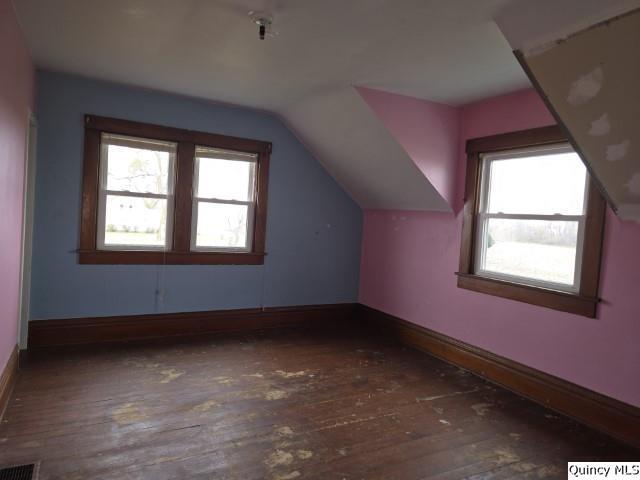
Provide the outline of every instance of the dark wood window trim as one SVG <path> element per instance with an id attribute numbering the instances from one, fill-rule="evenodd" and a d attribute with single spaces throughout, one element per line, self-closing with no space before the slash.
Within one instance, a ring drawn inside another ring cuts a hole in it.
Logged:
<path id="1" fill-rule="evenodd" d="M 85 115 L 85 128 L 84 163 L 79 258 L 80 264 L 229 264 L 258 265 L 264 263 L 265 247 L 268 176 L 271 143 L 262 141 L 227 136 L 90 115 Z M 100 148 L 102 133 L 118 134 L 173 142 L 177 143 L 172 248 L 165 251 L 139 250 L 98 250 L 97 243 Z M 257 154 L 256 191 L 252 248 L 251 252 L 219 252 L 191 251 L 190 242 L 192 214 L 192 190 L 194 171 L 195 145 L 233 150 Z"/>
<path id="2" fill-rule="evenodd" d="M 558 126 L 550 126 L 469 140 L 466 145 L 467 165 L 460 261 L 457 283 L 458 287 L 479 292 L 585 316 L 592 318 L 596 316 L 601 253 L 606 209 L 606 204 L 594 182 L 590 179 L 587 207 L 580 287 L 580 291 L 576 294 L 569 293 L 475 275 L 474 268 L 476 217 L 479 203 L 481 174 L 481 154 L 493 152 L 569 142 L 567 138 Z"/>

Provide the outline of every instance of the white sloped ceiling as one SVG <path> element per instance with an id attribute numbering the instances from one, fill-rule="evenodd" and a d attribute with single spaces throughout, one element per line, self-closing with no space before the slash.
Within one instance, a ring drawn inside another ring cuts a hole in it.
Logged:
<path id="1" fill-rule="evenodd" d="M 329 91 L 310 96 L 285 112 L 286 121 L 294 127 L 299 136 L 336 179 L 362 207 L 378 209 L 396 209 L 452 211 L 447 203 L 390 133 L 379 118 L 374 115 L 354 88 L 349 87 Z"/>
<path id="2" fill-rule="evenodd" d="M 412 158 L 358 94 L 355 85 L 453 105 L 529 86 L 527 80 L 511 53 L 510 48 L 491 17 L 513 0 L 322 0 L 232 0 L 120 0 L 100 1 L 74 0 L 14 0 L 14 5 L 38 67 L 271 111 L 281 117 L 308 146 L 324 166 L 363 208 L 451 211 L 451 207 Z M 252 10 L 265 10 L 274 15 L 275 38 L 261 41 L 247 13 Z"/>

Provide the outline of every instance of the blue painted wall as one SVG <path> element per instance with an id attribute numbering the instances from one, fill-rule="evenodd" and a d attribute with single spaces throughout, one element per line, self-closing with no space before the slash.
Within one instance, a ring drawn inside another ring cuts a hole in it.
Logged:
<path id="1" fill-rule="evenodd" d="M 31 319 L 132 314 L 351 302 L 357 301 L 362 219 L 362 211 L 276 116 L 270 114 L 173 95 L 43 71 L 38 73 L 38 143 Z M 86 113 L 269 141 L 273 143 L 270 171 L 266 246 L 268 254 L 264 266 L 123 266 L 79 265 L 74 251 L 78 246 L 80 218 L 83 139 L 83 117 Z"/>

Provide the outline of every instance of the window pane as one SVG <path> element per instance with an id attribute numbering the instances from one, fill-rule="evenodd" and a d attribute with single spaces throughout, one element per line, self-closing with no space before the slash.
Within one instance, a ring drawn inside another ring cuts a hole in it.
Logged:
<path id="1" fill-rule="evenodd" d="M 198 247 L 227 248 L 247 248 L 247 227 L 248 207 L 244 205 L 222 204 L 203 202 L 198 202 L 196 245 Z"/>
<path id="2" fill-rule="evenodd" d="M 251 162 L 234 160 L 198 157 L 199 167 L 199 173 L 197 181 L 197 196 L 203 198 L 213 198 L 225 200 L 252 201 L 253 197 L 253 183 L 255 163 Z"/>
<path id="3" fill-rule="evenodd" d="M 167 199 L 131 197 L 107 195 L 106 206 L 105 238 L 104 245 L 165 246 L 167 209 Z"/>
<path id="4" fill-rule="evenodd" d="M 583 210 L 586 176 L 586 169 L 576 153 L 559 153 L 559 154 L 500 159 L 490 161 L 490 180 L 487 212 L 492 213 L 581 215 Z"/>
<path id="5" fill-rule="evenodd" d="M 107 153 L 107 190 L 126 191 L 142 193 L 167 194 L 171 152 L 165 151 L 160 151 L 144 148 L 135 148 L 128 146 L 110 144 L 106 145 Z"/>
<path id="6" fill-rule="evenodd" d="M 570 221 L 557 221 L 498 219 L 488 219 L 483 245 L 484 249 L 482 270 L 497 273 L 568 285 L 573 285 L 578 231 L 578 222 Z"/>

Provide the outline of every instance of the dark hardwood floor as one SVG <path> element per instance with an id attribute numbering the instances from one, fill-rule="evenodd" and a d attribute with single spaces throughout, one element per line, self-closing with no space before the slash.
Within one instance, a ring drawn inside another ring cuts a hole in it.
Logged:
<path id="1" fill-rule="evenodd" d="M 31 356 L 21 371 L 0 429 L 0 465 L 41 461 L 40 479 L 275 479 L 512 479 L 566 478 L 566 461 L 639 460 L 640 453 L 444 362 L 378 337 L 365 337 L 353 333 L 300 330 L 275 330 L 263 333 L 111 346 L 60 349 Z"/>

